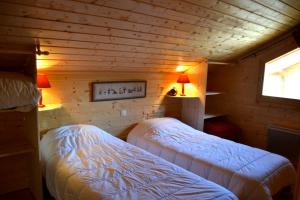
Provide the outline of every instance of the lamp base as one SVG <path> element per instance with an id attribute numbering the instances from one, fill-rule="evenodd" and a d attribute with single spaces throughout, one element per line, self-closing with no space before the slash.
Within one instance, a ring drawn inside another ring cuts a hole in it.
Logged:
<path id="1" fill-rule="evenodd" d="M 42 101 L 43 101 L 42 94 L 42 90 L 43 89 L 39 88 L 40 94 L 40 98 L 38 103 L 38 107 L 41 108 L 45 107 L 45 106 Z"/>
<path id="2" fill-rule="evenodd" d="M 182 91 L 180 95 L 181 96 L 186 96 L 184 92 L 185 91 L 184 84 L 183 82 L 182 85 Z"/>
<path id="3" fill-rule="evenodd" d="M 180 96 L 187 96 L 184 94 L 180 94 Z"/>

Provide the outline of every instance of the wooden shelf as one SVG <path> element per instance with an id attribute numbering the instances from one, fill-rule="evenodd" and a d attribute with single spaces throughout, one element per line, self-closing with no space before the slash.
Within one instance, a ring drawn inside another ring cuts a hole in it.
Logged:
<path id="1" fill-rule="evenodd" d="M 225 115 L 223 114 L 210 114 L 206 113 L 204 117 L 204 119 L 209 119 L 218 117 L 223 116 Z"/>
<path id="2" fill-rule="evenodd" d="M 188 99 L 195 99 L 200 97 L 194 96 L 179 96 L 181 95 L 175 96 L 173 96 L 165 95 L 169 98 L 175 98 Z"/>
<path id="3" fill-rule="evenodd" d="M 27 143 L 23 142 L 14 142 L 16 143 L 12 143 L 1 145 L 0 146 L 0 158 L 8 157 L 17 155 L 29 153 L 33 152 L 33 149 L 31 145 Z"/>
<path id="4" fill-rule="evenodd" d="M 62 108 L 62 104 L 48 104 L 46 105 L 44 106 L 46 107 L 39 107 L 38 110 L 40 112 L 54 110 Z"/>
<path id="5" fill-rule="evenodd" d="M 209 91 L 207 91 L 206 94 L 206 96 L 209 96 L 223 94 L 221 92 Z"/>

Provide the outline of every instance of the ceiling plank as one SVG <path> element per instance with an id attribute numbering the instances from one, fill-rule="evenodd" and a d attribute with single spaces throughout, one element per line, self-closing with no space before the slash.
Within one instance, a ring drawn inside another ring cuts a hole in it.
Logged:
<path id="1" fill-rule="evenodd" d="M 82 71 L 86 70 L 97 71 L 133 71 L 174 72 L 177 65 L 183 65 L 196 66 L 205 59 L 220 61 L 229 61 L 236 58 L 252 49 L 289 30 L 297 25 L 300 21 L 300 11 L 295 0 L 247 0 L 243 1 L 235 0 L 119 0 L 25 0 L 1 0 L 0 5 L 0 32 L 1 38 L 0 45 L 9 43 L 13 44 L 34 45 L 34 40 L 39 39 L 42 49 L 50 52 L 49 56 L 39 56 L 37 60 L 50 70 L 66 71 L 71 70 Z"/>
<path id="2" fill-rule="evenodd" d="M 189 61 L 175 60 L 154 59 L 144 58 L 129 57 L 111 56 L 91 55 L 78 55 L 74 56 L 69 54 L 57 54 L 53 53 L 55 54 L 50 54 L 46 56 L 44 55 L 38 56 L 37 59 L 43 61 L 43 60 L 50 61 L 87 61 L 108 62 L 114 62 L 112 61 L 118 62 L 122 62 L 130 64 L 131 63 L 144 63 L 161 65 L 171 65 L 175 66 L 182 65 L 186 65 L 191 66 L 199 64 L 200 60 Z"/>
<path id="3" fill-rule="evenodd" d="M 201 21 L 205 18 L 205 24 L 211 24 L 216 27 L 225 25 L 230 28 L 234 28 L 237 30 L 249 31 L 259 33 L 259 30 L 262 31 L 268 28 L 262 25 L 242 19 L 239 19 L 231 16 L 224 13 L 217 12 L 214 10 L 201 7 L 197 4 L 191 4 L 190 2 L 186 2 L 177 0 L 166 0 L 162 1 L 156 0 L 140 0 L 136 2 L 142 5 L 138 6 L 151 7 L 155 7 L 155 10 L 162 9 L 167 10 L 162 13 L 169 13 L 171 16 L 178 12 L 182 14 L 197 18 L 198 19 L 194 25 L 201 25 Z M 112 5 L 121 5 L 120 2 L 122 0 L 114 0 L 113 2 L 119 2 Z M 146 11 L 148 15 L 150 10 L 149 7 Z M 159 14 L 161 13 L 163 12 L 159 12 Z M 107 5 L 108 3 L 104 4 Z"/>
<path id="4" fill-rule="evenodd" d="M 300 4 L 299 0 L 278 0 L 286 4 L 295 9 L 300 10 Z"/>
<path id="5" fill-rule="evenodd" d="M 84 34 L 77 34 L 65 32 L 52 31 L 36 29 L 30 29 L 11 27 L 6 27 L 2 26 L 1 28 L 0 26 L 0 34 L 9 36 L 10 35 L 16 36 L 40 38 L 46 39 L 41 41 L 50 41 L 52 37 L 54 40 L 54 38 L 62 40 L 69 40 L 69 44 L 72 41 L 76 41 L 91 45 L 91 44 L 87 42 L 92 42 L 96 40 L 100 41 L 104 39 L 103 37 L 94 35 Z M 222 51 L 222 52 L 227 51 L 227 53 L 231 53 L 234 51 L 229 49 L 227 50 L 225 49 L 221 50 L 217 49 L 221 46 L 212 46 L 208 49 L 205 47 L 202 48 L 197 50 L 193 49 L 188 50 L 186 47 L 186 51 L 178 51 L 183 54 L 186 53 L 196 53 L 199 51 L 209 51 L 215 49 L 214 52 L 216 53 Z M 107 42 L 108 44 L 111 39 L 112 38 L 107 38 Z M 150 48 L 143 48 L 146 50 L 152 49 Z M 45 46 L 46 44 L 50 42 L 45 42 Z M 134 48 L 138 48 L 137 46 L 135 47 L 131 47 Z M 129 45 L 128 45 L 129 48 L 131 46 Z M 58 41 L 60 40 L 55 40 Z"/>
<path id="6" fill-rule="evenodd" d="M 218 33 L 220 37 L 220 35 L 226 35 L 226 31 L 212 31 L 213 27 L 204 27 L 198 28 L 198 24 L 195 25 L 191 24 L 187 28 L 188 23 L 180 22 L 180 26 L 178 25 L 172 28 L 172 32 L 169 31 L 170 28 L 166 27 L 164 22 L 161 26 L 154 26 L 152 23 L 148 24 L 147 21 L 142 24 L 133 23 L 123 19 L 112 19 L 107 17 L 103 18 L 104 17 L 82 14 L 76 14 L 68 11 L 68 13 L 52 9 L 34 8 L 27 6 L 23 6 L 21 5 L 16 7 L 12 4 L 7 4 L 3 3 L 3 8 L 5 7 L 5 9 L 0 10 L 0 13 L 8 15 L 46 20 L 53 21 L 59 21 L 69 23 L 85 25 L 89 25 L 109 29 L 118 29 L 124 31 L 130 31 L 140 33 L 149 33 L 160 36 L 166 36 L 175 37 L 183 39 L 197 40 L 197 36 L 210 36 Z M 225 25 L 221 25 L 225 28 L 228 29 L 227 36 L 235 37 L 239 39 L 243 38 L 247 38 L 247 34 L 243 33 L 240 37 L 234 28 L 229 28 Z M 251 37 L 256 37 L 260 33 L 251 32 Z M 170 22 L 167 20 L 167 24 Z"/>
<path id="7" fill-rule="evenodd" d="M 182 45 L 186 45 L 187 41 L 190 41 L 190 45 L 197 47 L 195 41 L 196 40 L 186 40 L 172 37 L 168 37 L 151 34 L 115 29 L 108 28 L 102 27 L 96 27 L 88 25 L 84 25 L 72 24 L 68 23 L 45 20 L 27 18 L 17 17 L 13 16 L 1 15 L 2 20 L 0 22 L 1 25 L 37 29 L 43 31 L 48 30 L 53 31 L 60 31 L 68 33 L 75 33 L 72 35 L 78 35 L 82 33 L 87 33 L 85 34 L 101 37 L 101 41 L 109 41 L 114 42 L 118 36 L 118 41 L 130 40 L 130 43 L 134 43 L 143 41 L 143 43 L 148 43 L 148 45 L 156 44 L 156 42 L 161 42 L 171 44 L 175 44 L 179 49 Z M 246 43 L 253 42 L 257 39 L 253 38 L 240 38 L 234 37 L 234 35 L 218 33 L 214 33 L 210 34 L 197 35 L 199 43 L 213 39 L 215 44 L 221 44 L 225 42 L 223 41 L 229 40 L 240 43 L 241 42 Z M 109 36 L 105 37 L 102 36 Z"/>
<path id="8" fill-rule="evenodd" d="M 251 37 L 261 35 L 262 33 L 252 28 L 246 29 L 236 25 L 238 24 L 233 24 L 232 21 L 236 21 L 238 19 L 232 18 L 228 21 L 221 21 L 224 19 L 224 15 L 216 15 L 211 13 L 206 9 L 199 10 L 193 8 L 193 6 L 186 7 L 182 7 L 182 10 L 170 9 L 177 5 L 175 2 L 178 2 L 179 6 L 183 2 L 174 0 L 170 1 L 151 1 L 145 0 L 139 1 L 129 0 L 125 3 L 121 0 L 114 0 L 112 1 L 97 1 L 93 3 L 103 6 L 121 9 L 136 13 L 140 13 L 174 20 L 181 21 L 185 23 L 190 23 L 195 26 L 206 27 L 215 30 L 219 30 L 234 33 L 238 35 L 249 36 Z M 260 28 L 256 27 L 256 29 L 261 29 L 262 32 L 267 27 L 259 26 Z M 251 23 L 245 23 L 246 26 L 251 26 Z M 240 20 L 239 24 L 243 24 L 244 22 Z"/>
<path id="9" fill-rule="evenodd" d="M 290 6 L 287 4 L 280 1 L 261 0 L 260 0 L 252 0 L 255 2 L 263 5 L 269 8 L 269 9 L 273 9 L 273 10 L 289 17 L 298 21 L 300 20 L 300 10 L 296 9 L 295 8 Z"/>
<path id="10" fill-rule="evenodd" d="M 217 0 L 205 1 L 207 0 L 186 0 L 184 1 L 189 2 L 202 7 L 213 10 L 213 11 L 243 20 L 256 24 L 262 25 L 266 27 L 272 28 L 276 30 L 278 30 L 282 29 L 281 27 L 291 26 L 290 25 L 286 20 L 279 20 L 276 18 L 274 19 L 270 18 L 266 15 L 260 15 L 256 13 L 254 13 L 242 8 L 235 5 L 229 4 L 225 2 Z M 271 2 L 267 0 L 265 0 L 267 4 L 271 4 Z M 295 19 L 293 17 L 289 16 L 291 19 Z M 290 7 L 286 8 L 289 9 Z"/>
<path id="11" fill-rule="evenodd" d="M 280 21 L 278 22 L 289 24 L 294 24 L 298 21 L 284 14 L 282 14 L 279 12 L 269 8 L 270 7 L 265 6 L 262 4 L 258 3 L 259 1 L 256 2 L 252 0 L 245 0 L 241 1 L 237 0 L 221 0 L 224 2 L 230 5 L 236 6 L 236 7 L 247 10 L 248 11 L 267 18 L 271 19 L 275 21 Z"/>

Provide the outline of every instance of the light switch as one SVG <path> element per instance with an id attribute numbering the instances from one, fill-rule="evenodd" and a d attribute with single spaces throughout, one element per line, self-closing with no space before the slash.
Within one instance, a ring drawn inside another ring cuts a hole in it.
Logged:
<path id="1" fill-rule="evenodd" d="M 124 110 L 121 110 L 120 114 L 122 117 L 126 117 L 128 114 L 127 110 L 126 109 L 122 109 Z"/>

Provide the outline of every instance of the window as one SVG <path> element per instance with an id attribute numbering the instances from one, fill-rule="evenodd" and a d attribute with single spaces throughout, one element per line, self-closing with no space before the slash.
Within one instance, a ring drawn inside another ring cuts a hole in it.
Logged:
<path id="1" fill-rule="evenodd" d="M 262 96 L 284 98 L 300 100 L 300 47 L 279 57 L 265 63 L 262 90 Z"/>

